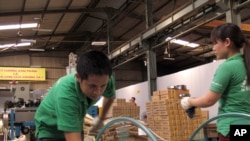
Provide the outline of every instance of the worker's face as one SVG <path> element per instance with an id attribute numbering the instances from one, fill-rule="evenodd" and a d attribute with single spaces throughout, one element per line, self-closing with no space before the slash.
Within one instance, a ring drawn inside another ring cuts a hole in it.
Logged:
<path id="1" fill-rule="evenodd" d="M 107 75 L 89 75 L 87 80 L 80 80 L 82 79 L 78 76 L 80 75 L 76 75 L 77 79 L 78 83 L 79 81 L 80 87 L 82 91 L 85 95 L 86 96 L 91 99 L 94 100 L 100 99 L 99 98 L 103 93 L 106 88 L 109 78 L 109 76 Z"/>
<path id="2" fill-rule="evenodd" d="M 224 59 L 228 58 L 228 52 L 230 43 L 230 39 L 228 38 L 227 37 L 225 41 L 218 40 L 214 43 L 213 48 L 213 50 L 217 59 Z"/>
<path id="3" fill-rule="evenodd" d="M 134 99 L 132 98 L 129 100 L 132 102 L 134 102 Z"/>

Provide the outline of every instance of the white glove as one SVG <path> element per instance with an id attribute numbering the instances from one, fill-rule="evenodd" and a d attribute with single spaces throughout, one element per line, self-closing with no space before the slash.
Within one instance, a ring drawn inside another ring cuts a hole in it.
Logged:
<path id="1" fill-rule="evenodd" d="M 190 101 L 188 101 L 190 97 L 183 97 L 181 100 L 181 105 L 184 110 L 187 110 L 191 108 L 192 107 L 189 102 Z"/>
<path id="2" fill-rule="evenodd" d="M 89 131 L 89 135 L 97 135 L 99 131 L 104 125 L 103 120 L 102 120 L 97 117 L 97 118 L 94 119 L 92 126 Z"/>

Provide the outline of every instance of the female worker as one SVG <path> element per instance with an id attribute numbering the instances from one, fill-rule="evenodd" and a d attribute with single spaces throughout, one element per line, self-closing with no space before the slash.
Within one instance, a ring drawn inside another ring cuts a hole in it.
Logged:
<path id="1" fill-rule="evenodd" d="M 211 39 L 213 43 L 213 48 L 215 55 L 218 59 L 226 59 L 217 69 L 212 82 L 211 82 L 209 91 L 204 95 L 200 97 L 196 98 L 186 97 L 181 100 L 181 105 L 186 111 L 192 107 L 208 107 L 214 104 L 219 101 L 218 111 L 218 115 L 226 113 L 241 113 L 250 114 L 250 86 L 249 88 L 250 80 L 250 46 L 249 42 L 244 35 L 238 26 L 234 24 L 230 23 L 226 23 L 213 29 L 211 33 Z M 246 119 L 241 117 L 224 117 L 217 120 L 217 131 L 219 134 L 219 141 L 230 141 L 229 135 L 230 125 L 235 124 L 250 124 L 250 119 Z M 243 56 L 240 52 L 241 47 L 243 48 L 244 54 Z"/>

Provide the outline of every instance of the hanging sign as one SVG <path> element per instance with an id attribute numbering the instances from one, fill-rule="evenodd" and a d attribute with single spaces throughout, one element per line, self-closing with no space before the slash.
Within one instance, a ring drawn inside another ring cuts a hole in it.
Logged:
<path id="1" fill-rule="evenodd" d="M 39 81 L 44 81 L 45 79 L 45 68 L 26 68 L 10 67 L 0 67 L 0 80 L 22 80 Z"/>

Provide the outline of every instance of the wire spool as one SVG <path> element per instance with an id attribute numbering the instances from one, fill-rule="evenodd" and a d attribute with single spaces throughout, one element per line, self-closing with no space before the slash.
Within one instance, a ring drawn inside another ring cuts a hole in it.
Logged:
<path id="1" fill-rule="evenodd" d="M 116 132 L 117 132 L 118 141 L 124 141 L 129 140 L 129 130 L 128 126 L 123 125 L 123 126 L 117 128 Z"/>
<path id="2" fill-rule="evenodd" d="M 34 102 L 34 106 L 37 107 L 40 105 L 41 101 L 40 99 L 35 99 Z"/>
<path id="3" fill-rule="evenodd" d="M 25 107 L 33 107 L 34 105 L 34 101 L 32 100 L 27 100 L 25 103 Z"/>
<path id="4" fill-rule="evenodd" d="M 8 101 L 5 101 L 4 105 L 4 109 L 5 111 L 10 108 L 13 108 L 14 107 L 14 103 L 12 101 L 6 100 Z"/>
<path id="5" fill-rule="evenodd" d="M 15 106 L 20 108 L 21 107 L 25 104 L 24 99 L 22 98 L 18 98 L 16 104 L 15 102 Z"/>
<path id="6" fill-rule="evenodd" d="M 138 127 L 142 129 L 148 136 L 149 138 L 150 136 L 151 141 L 158 141 L 156 137 L 152 132 L 150 129 L 146 128 L 143 124 L 136 120 L 132 118 L 126 117 L 114 117 L 116 118 L 112 118 L 112 120 L 111 120 L 106 124 L 104 126 L 99 132 L 96 137 L 96 140 L 98 141 L 106 129 L 115 123 L 124 122 L 133 122 L 131 123 Z"/>
<path id="7" fill-rule="evenodd" d="M 23 126 L 21 126 L 21 132 L 25 135 L 27 135 L 30 131 L 31 130 L 27 127 Z"/>

